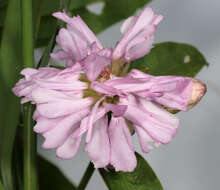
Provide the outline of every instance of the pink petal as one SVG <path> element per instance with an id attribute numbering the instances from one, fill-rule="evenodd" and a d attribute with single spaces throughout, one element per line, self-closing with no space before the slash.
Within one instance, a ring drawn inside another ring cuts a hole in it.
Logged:
<path id="1" fill-rule="evenodd" d="M 112 111 L 114 113 L 114 117 L 118 117 L 122 116 L 125 112 L 127 108 L 127 106 L 125 105 L 118 105 L 114 104 L 104 103 L 104 107 L 106 108 L 106 112 Z"/>
<path id="2" fill-rule="evenodd" d="M 93 81 L 91 85 L 91 89 L 96 90 L 94 91 L 98 92 L 102 94 L 105 94 L 109 96 L 113 96 L 116 95 L 121 96 L 122 94 L 123 93 L 119 90 L 109 85 L 107 85 L 104 83 L 99 82 L 95 81 Z"/>
<path id="3" fill-rule="evenodd" d="M 52 15 L 60 20 L 61 20 L 67 23 L 70 21 L 70 17 L 64 12 L 56 12 L 52 14 Z"/>
<path id="4" fill-rule="evenodd" d="M 148 101 L 144 99 L 141 98 L 139 99 L 140 103 L 140 107 L 147 111 L 156 115 L 160 117 L 160 119 L 163 119 L 164 121 L 164 122 L 168 123 L 174 127 L 172 128 L 178 128 L 179 124 L 179 119 L 175 116 L 169 112 L 167 111 L 159 105 L 150 101 Z"/>
<path id="5" fill-rule="evenodd" d="M 58 90 L 70 91 L 73 90 L 83 90 L 87 88 L 88 86 L 88 84 L 87 83 L 75 80 L 76 81 L 51 81 L 39 79 L 35 80 L 34 80 L 39 87 L 51 89 Z"/>
<path id="6" fill-rule="evenodd" d="M 105 84 L 111 87 L 112 86 L 119 91 L 119 90 L 125 93 L 137 92 L 140 91 L 148 89 L 151 89 L 152 85 L 154 85 L 154 82 L 150 80 L 146 79 L 146 80 L 141 79 L 137 79 L 129 77 L 124 77 L 126 78 L 119 78 L 108 80 L 108 81 L 103 84 Z"/>
<path id="7" fill-rule="evenodd" d="M 56 38 L 57 43 L 59 43 L 63 50 L 69 54 L 70 56 L 71 58 L 71 56 L 75 57 L 80 55 L 80 52 L 75 43 L 75 39 L 71 35 L 68 30 L 67 30 L 63 28 L 59 31 L 59 33 Z"/>
<path id="8" fill-rule="evenodd" d="M 132 28 L 136 21 L 138 17 L 136 16 L 132 16 L 128 18 L 122 23 L 122 24 L 120 28 L 121 33 L 124 34 L 131 28 Z"/>
<path id="9" fill-rule="evenodd" d="M 46 103 L 37 105 L 37 111 L 43 116 L 49 118 L 55 118 L 71 114 L 81 110 L 84 109 L 88 108 L 92 103 L 93 102 L 92 98 L 83 98 L 85 99 L 65 100 L 60 99 L 62 100 Z"/>
<path id="10" fill-rule="evenodd" d="M 23 75 L 24 75 L 26 80 L 30 80 L 32 75 L 33 75 L 39 72 L 38 70 L 30 68 L 26 68 L 24 69 L 19 73 Z"/>
<path id="11" fill-rule="evenodd" d="M 43 145 L 43 148 L 55 148 L 62 145 L 73 132 L 79 127 L 79 123 L 78 122 L 86 116 L 89 112 L 89 110 L 87 109 L 65 117 L 56 124 L 56 127 L 55 127 L 48 131 L 43 134 L 44 138 L 45 136 L 45 141 Z"/>
<path id="12" fill-rule="evenodd" d="M 94 164 L 95 168 L 101 168 L 105 167 L 109 164 L 110 160 L 110 146 L 108 134 L 107 130 L 108 124 L 108 122 L 107 117 L 104 117 L 95 122 L 93 129 L 91 141 L 85 145 L 85 151 L 87 151 L 88 152 L 91 159 Z"/>
<path id="13" fill-rule="evenodd" d="M 149 53 L 150 53 L 151 48 L 152 50 L 153 45 L 152 45 L 154 40 L 153 36 L 151 37 L 149 37 L 147 41 L 145 38 L 139 38 L 139 41 L 137 42 L 135 42 L 135 44 L 129 48 L 128 48 L 127 52 L 125 56 L 125 60 L 130 61 L 135 60 L 144 56 L 148 54 Z"/>
<path id="14" fill-rule="evenodd" d="M 95 103 L 95 104 L 92 109 L 89 116 L 88 117 L 88 125 L 87 123 L 88 127 L 88 131 L 86 139 L 86 143 L 90 142 L 92 134 L 94 120 L 98 111 L 98 108 L 100 104 L 105 98 L 105 96 L 101 98 Z"/>
<path id="15" fill-rule="evenodd" d="M 89 117 L 85 117 L 81 122 L 79 133 L 76 133 L 74 137 L 73 135 L 74 138 L 80 136 L 82 136 L 89 128 L 88 121 Z M 104 108 L 101 107 L 99 108 L 98 109 L 93 120 L 93 124 L 94 123 L 105 115 L 106 111 Z"/>
<path id="16" fill-rule="evenodd" d="M 75 26 L 87 39 L 91 44 L 94 42 L 96 42 L 99 48 L 102 49 L 102 46 L 100 42 L 96 37 L 95 35 L 84 22 L 81 18 L 80 16 L 76 16 L 78 17 L 73 17 L 73 18 L 69 24 Z"/>
<path id="17" fill-rule="evenodd" d="M 151 149 L 153 149 L 153 147 L 147 144 L 150 142 L 154 142 L 154 141 L 143 128 L 136 125 L 134 125 L 135 131 L 137 133 L 139 142 L 142 150 L 145 154 L 146 153 L 150 152 Z"/>
<path id="18" fill-rule="evenodd" d="M 33 118 L 32 116 L 33 120 L 37 120 L 40 116 L 40 114 L 39 113 L 36 109 L 33 114 Z"/>
<path id="19" fill-rule="evenodd" d="M 173 121 L 156 114 L 149 112 L 145 109 L 143 109 L 142 105 L 138 105 L 130 104 L 126 99 L 121 100 L 122 105 L 127 103 L 128 107 L 125 113 L 124 112 L 124 117 L 133 122 L 134 124 L 139 126 L 146 130 L 149 135 L 157 142 L 164 144 L 168 143 L 172 140 L 175 135 L 177 131 L 177 126 L 172 123 Z"/>
<path id="20" fill-rule="evenodd" d="M 61 60 L 65 60 L 69 58 L 69 56 L 66 52 L 62 50 L 59 50 L 54 53 L 51 53 L 50 56 L 55 59 Z"/>
<path id="21" fill-rule="evenodd" d="M 140 16 L 128 18 L 123 24 L 122 27 L 122 32 L 126 32 L 123 37 L 120 41 L 116 46 L 115 50 L 113 51 L 113 55 L 114 59 L 118 59 L 123 58 L 128 62 L 135 59 L 139 58 L 147 54 L 150 50 L 152 46 L 153 32 L 155 32 L 156 26 L 161 21 L 163 17 L 160 15 L 159 16 L 154 14 L 152 8 L 146 7 Z M 154 28 L 153 30 L 151 29 Z"/>
<path id="22" fill-rule="evenodd" d="M 58 147 L 56 151 L 56 155 L 58 158 L 65 159 L 72 159 L 77 153 L 80 147 L 81 140 L 82 138 L 80 137 L 76 138 L 72 138 L 72 136 L 69 136 L 65 142 L 60 146 Z"/>
<path id="23" fill-rule="evenodd" d="M 59 101 L 61 99 L 70 99 L 70 97 L 69 97 L 63 93 L 62 93 L 58 91 L 42 88 L 37 88 L 32 91 L 32 97 L 35 102 L 39 104 L 39 103 L 43 103 L 55 101 Z"/>
<path id="24" fill-rule="evenodd" d="M 149 75 L 137 70 L 133 70 L 129 73 L 129 77 L 131 77 L 137 80 L 146 80 L 151 81 L 152 86 L 143 85 L 143 89 L 138 92 L 136 90 L 135 95 L 147 98 L 148 97 L 153 101 L 168 107 L 171 108 L 186 111 L 189 101 L 192 89 L 192 85 L 193 81 L 192 78 L 187 77 L 173 76 L 160 76 L 158 77 Z M 115 84 L 114 87 L 118 88 Z M 150 84 L 148 81 L 148 85 Z"/>
<path id="25" fill-rule="evenodd" d="M 111 60 L 105 57 L 97 55 L 97 54 L 94 53 L 88 56 L 81 62 L 84 67 L 84 70 L 88 79 L 91 81 L 94 81 L 99 76 L 103 69 L 111 63 Z"/>
<path id="26" fill-rule="evenodd" d="M 192 88 L 192 79 L 187 77 L 167 76 L 157 77 L 158 83 L 152 91 L 158 92 L 158 91 L 163 93 L 163 95 L 159 97 L 155 97 L 154 100 L 156 102 L 170 108 L 186 111 L 187 109 L 188 103 L 190 99 Z"/>
<path id="27" fill-rule="evenodd" d="M 153 78 L 154 76 L 147 74 L 136 69 L 132 69 L 129 73 L 129 76 L 135 78 L 140 78 L 138 79 L 142 78 L 141 79 L 149 80 Z"/>
<path id="28" fill-rule="evenodd" d="M 101 56 L 111 59 L 112 55 L 112 50 L 113 52 L 112 48 L 104 48 L 102 49 L 97 52 L 99 56 Z"/>
<path id="29" fill-rule="evenodd" d="M 111 149 L 111 158 L 110 162 L 114 167 L 116 171 L 119 171 L 130 172 L 134 170 L 137 164 L 137 162 L 136 157 L 134 153 L 133 146 L 131 143 L 131 135 L 126 124 L 124 119 L 122 118 L 116 118 L 112 117 L 109 128 L 109 134 Z"/>
<path id="30" fill-rule="evenodd" d="M 43 133 L 55 127 L 56 127 L 56 126 L 58 123 L 59 122 L 63 119 L 61 118 L 59 118 L 51 119 L 40 116 L 40 117 L 37 118 L 36 121 L 37 119 L 37 123 L 34 127 L 34 131 L 38 133 Z"/>

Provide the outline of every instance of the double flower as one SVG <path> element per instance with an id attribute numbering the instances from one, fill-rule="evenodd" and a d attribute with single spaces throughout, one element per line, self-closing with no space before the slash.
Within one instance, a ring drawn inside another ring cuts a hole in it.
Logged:
<path id="1" fill-rule="evenodd" d="M 52 15 L 68 24 L 61 29 L 56 39 L 61 48 L 56 52 L 51 54 L 51 57 L 66 62 L 66 68 L 62 70 L 50 67 L 37 69 L 27 68 L 22 70 L 21 74 L 25 76 L 14 86 L 13 91 L 17 96 L 22 97 L 21 103 L 30 102 L 36 105 L 36 109 L 32 118 L 37 122 L 34 128 L 35 132 L 40 133 L 46 138 L 42 148 L 51 149 L 56 149 L 56 153 L 59 158 L 70 159 L 74 157 L 79 149 L 82 140 L 82 136 L 86 133 L 85 144 L 84 149 L 89 155 L 96 168 L 108 167 L 110 165 L 114 167 L 116 171 L 133 171 L 137 164 L 132 141 L 132 136 L 135 132 L 138 137 L 141 148 L 144 153 L 148 153 L 152 149 L 160 145 L 169 143 L 176 134 L 180 120 L 163 108 L 186 111 L 200 100 L 204 94 L 206 89 L 204 84 L 197 80 L 188 77 L 172 76 L 153 76 L 134 69 L 128 73 L 129 63 L 134 60 L 142 57 L 149 53 L 153 42 L 154 33 L 158 24 L 164 18 L 160 15 L 155 15 L 151 8 L 145 8 L 141 15 L 128 18 L 122 25 L 121 30 L 124 35 L 114 49 L 108 48 L 104 48 L 100 42 L 79 16 L 71 18 L 64 12 L 57 12 Z"/>

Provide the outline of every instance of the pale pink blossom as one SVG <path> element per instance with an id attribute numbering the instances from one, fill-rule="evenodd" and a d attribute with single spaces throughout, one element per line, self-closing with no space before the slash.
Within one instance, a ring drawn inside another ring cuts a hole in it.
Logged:
<path id="1" fill-rule="evenodd" d="M 51 68 L 36 69 L 26 69 L 21 72 L 26 77 L 19 81 L 13 89 L 14 93 L 18 96 L 23 96 L 26 101 L 21 102 L 30 101 L 37 106 L 33 117 L 37 123 L 34 128 L 35 132 L 40 133 L 46 138 L 42 148 L 56 148 L 57 156 L 64 159 L 70 159 L 75 156 L 80 146 L 82 135 L 87 132 L 85 148 L 94 164 L 96 168 L 106 167 L 110 164 L 118 171 L 132 171 L 136 166 L 136 160 L 132 143 L 132 138 L 128 122 L 132 123 L 132 127 L 138 136 L 142 151 L 146 153 L 161 144 L 168 144 L 176 134 L 179 124 L 179 120 L 173 115 L 161 107 L 158 103 L 173 108 L 185 111 L 191 97 L 193 80 L 190 78 L 171 76 L 155 77 L 136 70 L 132 70 L 127 77 L 123 78 L 113 76 L 104 82 L 99 82 L 97 79 L 101 72 L 99 72 L 97 77 L 92 81 L 90 86 L 81 80 L 86 74 L 87 69 L 77 64 L 73 66 L 62 70 Z M 85 91 L 91 92 L 91 97 L 84 97 Z M 108 114 L 111 113 L 111 120 L 108 122 Z"/>
<path id="2" fill-rule="evenodd" d="M 152 149 L 160 145 L 169 143 L 175 135 L 179 126 L 179 122 L 178 118 L 164 109 L 164 107 L 173 109 L 186 111 L 190 105 L 197 103 L 205 93 L 205 88 L 203 84 L 197 80 L 188 77 L 172 76 L 153 76 L 134 69 L 122 77 L 120 74 L 120 69 L 114 73 L 111 68 L 116 63 L 114 59 L 121 59 L 122 55 L 125 62 L 129 56 L 129 61 L 139 57 L 140 54 L 126 47 L 131 47 L 130 41 L 135 40 L 140 37 L 139 32 L 147 32 L 148 29 L 157 25 L 162 18 L 161 16 L 155 16 L 150 7 L 146 8 L 140 17 L 131 18 L 127 22 L 132 24 L 128 26 L 122 26 L 123 30 L 128 27 L 125 39 L 131 39 L 127 41 L 122 39 L 117 46 L 114 52 L 118 53 L 123 49 L 121 56 L 112 57 L 112 50 L 103 48 L 95 36 L 79 17 L 70 18 L 64 13 L 56 13 L 53 15 L 67 23 L 67 29 L 61 29 L 57 40 L 61 47 L 54 57 L 63 58 L 69 63 L 67 68 L 63 70 L 53 68 L 27 69 L 22 70 L 21 74 L 25 76 L 13 87 L 13 91 L 18 97 L 23 97 L 21 103 L 30 102 L 36 105 L 36 109 L 32 118 L 37 122 L 34 127 L 34 131 L 43 135 L 45 139 L 43 144 L 43 148 L 48 149 L 56 149 L 56 153 L 57 157 L 65 159 L 72 159 L 76 154 L 79 149 L 83 135 L 86 133 L 85 144 L 84 149 L 89 155 L 96 168 L 105 168 L 110 165 L 114 167 L 116 171 L 133 171 L 136 166 L 137 162 L 132 141 L 132 135 L 134 130 L 137 134 L 142 151 L 146 154 Z M 153 34 L 151 33 L 143 37 L 147 39 L 146 43 L 150 43 L 147 38 Z M 149 51 L 148 44 L 145 48 L 145 52 L 142 56 Z"/>

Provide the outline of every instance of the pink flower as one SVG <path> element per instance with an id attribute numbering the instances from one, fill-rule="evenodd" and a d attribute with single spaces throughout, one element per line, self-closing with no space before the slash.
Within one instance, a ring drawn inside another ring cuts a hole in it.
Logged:
<path id="1" fill-rule="evenodd" d="M 133 171 L 137 164 L 132 141 L 132 135 L 135 130 L 138 137 L 141 148 L 143 152 L 147 153 L 152 149 L 162 144 L 166 144 L 170 142 L 176 134 L 179 124 L 179 120 L 173 115 L 164 109 L 162 106 L 172 109 L 187 111 L 188 107 L 198 102 L 205 93 L 205 86 L 200 82 L 191 78 L 175 76 L 152 76 L 137 70 L 133 70 L 124 76 L 121 75 L 119 67 L 112 68 L 117 62 L 110 49 L 102 48 L 100 43 L 79 17 L 69 18 L 65 13 L 57 13 L 54 15 L 67 23 L 67 29 L 60 29 L 65 32 L 58 35 L 58 42 L 62 48 L 57 54 L 59 58 L 60 52 L 64 55 L 67 62 L 71 62 L 67 68 L 63 70 L 59 70 L 54 68 L 25 69 L 20 73 L 25 76 L 13 87 L 13 92 L 18 96 L 23 98 L 21 104 L 30 101 L 37 106 L 33 118 L 37 122 L 34 128 L 35 132 L 40 133 L 46 138 L 42 148 L 51 149 L 56 149 L 56 153 L 59 158 L 70 159 L 75 156 L 80 146 L 83 134 L 87 133 L 85 141 L 85 150 L 89 155 L 96 168 L 103 168 L 112 165 L 116 171 Z M 118 52 L 121 46 L 120 43 L 124 44 L 123 48 L 135 38 L 139 38 L 139 24 L 147 16 L 146 26 L 144 25 L 143 31 L 147 32 L 148 28 L 155 25 L 161 20 L 161 16 L 153 16 L 152 9 L 146 8 L 140 17 L 136 18 L 133 25 L 128 30 L 127 39 L 131 35 L 134 37 L 128 41 L 122 40 L 117 46 L 114 52 Z M 124 63 L 121 59 L 123 55 L 126 60 L 130 56 L 129 61 L 138 55 L 133 51 L 128 48 L 116 59 L 120 59 L 120 64 Z M 146 51 L 150 51 L 147 46 Z M 79 42 L 79 46 L 75 45 Z"/>

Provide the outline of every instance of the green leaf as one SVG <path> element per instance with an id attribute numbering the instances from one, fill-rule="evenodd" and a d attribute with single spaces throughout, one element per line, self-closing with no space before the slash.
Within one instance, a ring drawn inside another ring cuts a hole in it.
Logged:
<path id="1" fill-rule="evenodd" d="M 21 68 L 21 17 L 20 0 L 9 0 L 9 1 L 3 34 L 1 42 L 0 53 L 0 79 L 1 83 L 0 100 L 0 111 L 1 115 L 0 120 L 0 165 L 2 181 L 3 184 L 7 190 L 13 190 L 12 159 L 12 155 L 13 145 L 20 109 L 19 100 L 12 94 L 11 89 L 14 84 L 18 79 Z"/>
<path id="2" fill-rule="evenodd" d="M 39 181 L 39 189 L 42 190 L 46 190 L 50 189 L 57 190 L 73 190 L 77 188 L 63 175 L 63 174 L 58 168 L 51 163 L 40 156 L 38 156 L 38 163 L 39 177 L 38 175 Z"/>
<path id="3" fill-rule="evenodd" d="M 138 163 L 136 168 L 133 172 L 127 173 L 129 172 L 116 172 L 113 170 L 107 171 L 104 169 L 99 169 L 99 171 L 103 179 L 110 190 L 161 190 L 163 189 L 160 183 L 160 182 L 150 166 L 149 165 L 137 152 L 136 155 Z"/>
<path id="4" fill-rule="evenodd" d="M 145 71 L 150 74 L 158 76 L 161 75 L 178 75 L 183 76 L 194 77 L 203 67 L 208 65 L 207 61 L 206 60 L 202 54 L 194 47 L 188 44 L 182 43 L 166 42 L 158 44 L 155 44 L 154 47 L 148 55 L 131 63 L 130 69 L 136 68 Z"/>
<path id="5" fill-rule="evenodd" d="M 104 3 L 104 7 L 101 14 L 98 15 L 89 11 L 85 6 L 88 1 L 86 0 L 74 5 L 72 2 L 70 8 L 71 12 L 75 15 L 79 14 L 82 18 L 89 26 L 93 31 L 96 34 L 101 32 L 105 29 L 121 20 L 126 18 L 133 14 L 134 14 L 137 9 L 142 7 L 148 3 L 152 1 L 150 0 L 114 0 L 116 1 L 110 0 L 105 0 L 99 1 Z M 48 42 L 56 27 L 56 20 L 50 15 L 46 15 L 42 17 L 41 22 L 41 26 L 40 26 L 38 42 L 37 46 L 43 46 Z M 81 7 L 79 7 L 75 6 L 77 5 Z M 96 2 L 97 0 L 96 1 L 92 1 L 92 2 Z M 81 3 L 84 2 L 85 4 Z"/>

